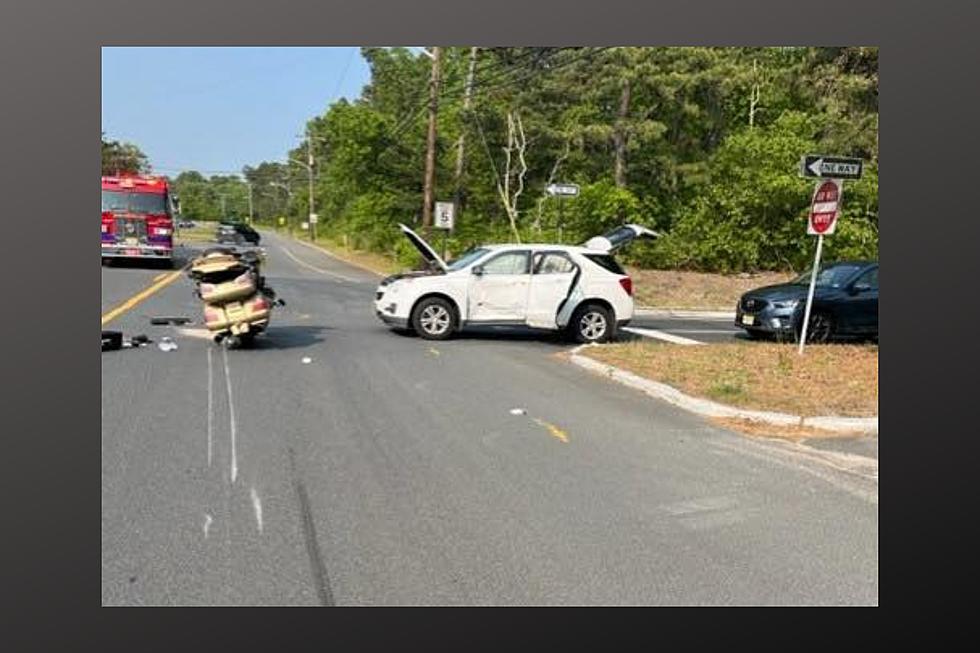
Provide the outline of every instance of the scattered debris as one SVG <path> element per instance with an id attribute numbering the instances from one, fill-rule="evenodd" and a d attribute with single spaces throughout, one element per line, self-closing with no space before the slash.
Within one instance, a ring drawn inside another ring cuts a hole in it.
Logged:
<path id="1" fill-rule="evenodd" d="M 526 414 L 526 410 L 521 408 L 514 408 L 509 411 L 511 415 L 524 415 Z"/>
<path id="2" fill-rule="evenodd" d="M 102 351 L 113 350 L 119 350 L 122 346 L 122 332 L 118 331 L 110 331 L 102 330 L 101 335 Z"/>
<path id="3" fill-rule="evenodd" d="M 440 353 L 437 349 L 433 348 L 431 348 L 430 347 L 429 352 L 435 356 L 439 356 L 441 354 Z"/>
<path id="4" fill-rule="evenodd" d="M 129 346 L 134 347 L 143 347 L 152 342 L 145 334 L 141 334 L 133 337 L 128 341 Z"/>
<path id="5" fill-rule="evenodd" d="M 191 323 L 191 318 L 180 316 L 159 316 L 150 318 L 150 323 L 153 325 L 182 325 Z"/>
<path id="6" fill-rule="evenodd" d="M 178 345 L 171 338 L 167 337 L 163 337 L 160 343 L 158 343 L 158 348 L 162 351 L 169 352 L 178 349 Z"/>
<path id="7" fill-rule="evenodd" d="M 301 361 L 304 364 L 310 364 L 312 361 L 313 360 L 309 357 L 303 357 Z"/>

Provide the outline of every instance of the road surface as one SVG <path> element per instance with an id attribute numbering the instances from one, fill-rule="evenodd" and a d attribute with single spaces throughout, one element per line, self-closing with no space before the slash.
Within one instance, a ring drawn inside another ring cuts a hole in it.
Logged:
<path id="1" fill-rule="evenodd" d="M 371 299 L 378 278 L 293 241 L 268 235 L 268 282 L 289 305 L 275 313 L 272 328 L 253 350 L 225 351 L 201 335 L 199 305 L 184 275 L 111 320 L 105 327 L 176 340 L 176 352 L 149 347 L 102 353 L 102 601 L 104 605 L 523 605 L 878 604 L 877 480 L 715 428 L 701 419 L 575 367 L 562 358 L 570 345 L 546 336 L 484 332 L 436 344 L 389 331 L 373 316 Z M 165 273 L 161 270 L 103 268 L 103 315 Z M 182 328 L 149 326 L 150 315 L 190 315 L 199 323 Z"/>

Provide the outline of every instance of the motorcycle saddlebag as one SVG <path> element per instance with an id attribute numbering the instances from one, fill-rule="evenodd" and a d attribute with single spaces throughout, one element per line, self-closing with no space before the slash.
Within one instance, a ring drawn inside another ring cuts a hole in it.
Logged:
<path id="1" fill-rule="evenodd" d="M 271 304 L 262 294 L 257 293 L 241 301 L 234 301 L 220 305 L 206 304 L 204 310 L 205 322 L 208 329 L 212 331 L 231 329 L 237 326 L 246 324 L 253 326 L 263 327 L 267 324 L 271 310 Z"/>

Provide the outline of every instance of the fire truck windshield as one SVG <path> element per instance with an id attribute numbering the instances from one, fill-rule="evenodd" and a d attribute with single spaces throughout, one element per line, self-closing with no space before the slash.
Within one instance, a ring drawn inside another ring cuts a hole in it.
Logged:
<path id="1" fill-rule="evenodd" d="M 120 212 L 125 211 L 141 214 L 159 214 L 168 213 L 165 194 L 149 193 L 138 193 L 102 190 L 102 211 Z"/>

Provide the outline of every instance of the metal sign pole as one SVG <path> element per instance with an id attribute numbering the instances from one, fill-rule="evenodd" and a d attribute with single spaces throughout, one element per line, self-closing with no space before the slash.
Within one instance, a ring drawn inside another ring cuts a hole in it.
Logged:
<path id="1" fill-rule="evenodd" d="M 815 259 L 811 277 L 805 309 L 799 346 L 799 355 L 803 354 L 806 339 L 811 308 L 815 287 L 815 283 L 821 255 L 823 239 L 823 235 L 821 233 L 818 237 Z"/>
<path id="2" fill-rule="evenodd" d="M 563 216 L 563 198 L 561 194 L 558 195 L 559 207 L 559 211 L 558 234 L 558 243 L 561 244 L 562 242 Z"/>

